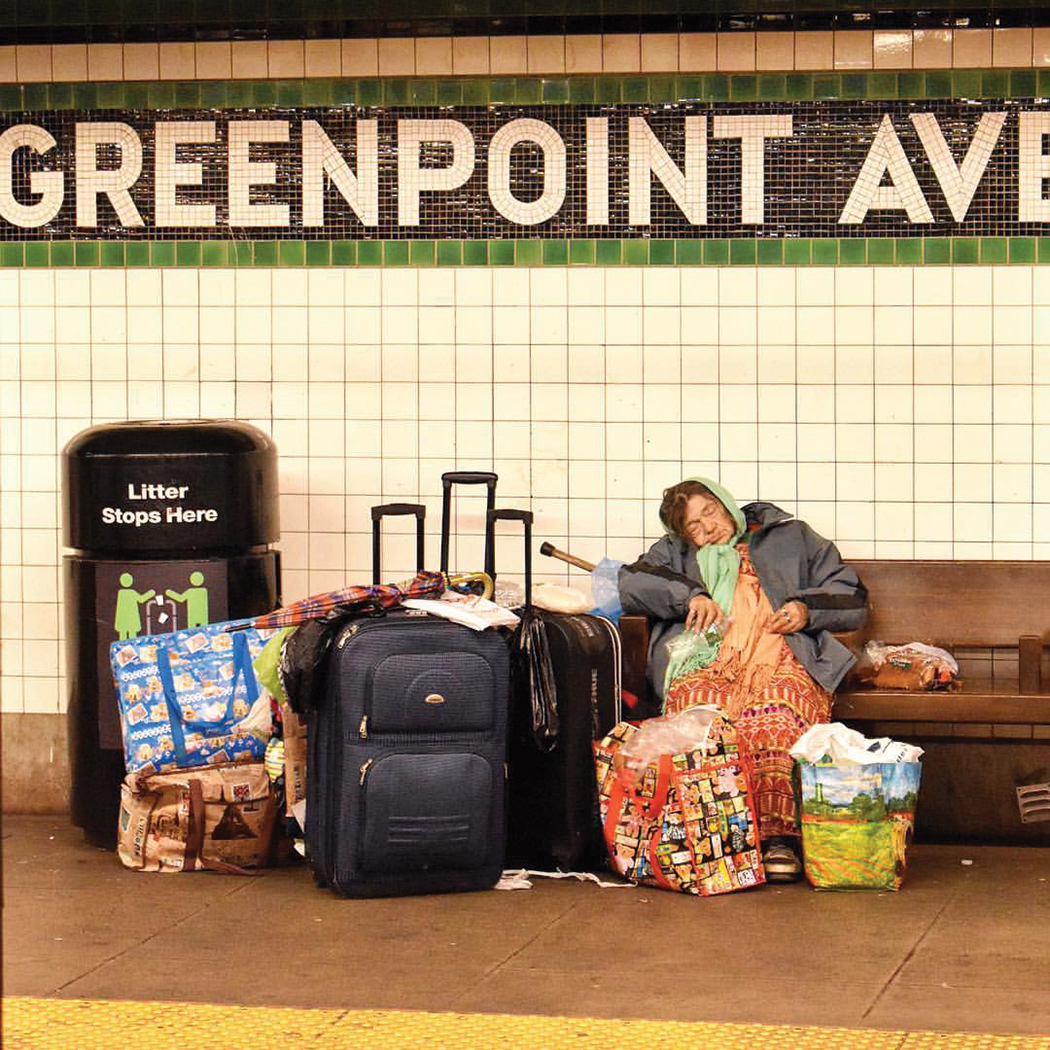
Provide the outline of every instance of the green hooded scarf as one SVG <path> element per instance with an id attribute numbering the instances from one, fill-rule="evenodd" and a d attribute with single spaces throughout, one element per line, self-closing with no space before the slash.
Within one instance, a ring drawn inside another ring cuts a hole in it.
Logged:
<path id="1" fill-rule="evenodd" d="M 746 532 L 745 518 L 731 493 L 715 481 L 701 477 L 690 477 L 682 480 L 697 482 L 705 486 L 723 504 L 735 523 L 736 530 L 730 540 L 723 544 L 708 544 L 697 549 L 696 556 L 699 569 L 709 593 L 725 615 L 729 615 L 739 572 L 740 558 L 734 546 Z M 677 636 L 671 643 L 671 655 L 664 681 L 665 693 L 673 680 L 711 663 L 718 653 L 722 639 L 709 640 L 705 635 L 689 631 Z M 663 529 L 670 535 L 674 535 L 665 523 Z"/>

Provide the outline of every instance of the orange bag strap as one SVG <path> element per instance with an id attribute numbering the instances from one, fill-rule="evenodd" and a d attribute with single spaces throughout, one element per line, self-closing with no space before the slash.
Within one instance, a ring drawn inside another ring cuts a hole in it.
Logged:
<path id="1" fill-rule="evenodd" d="M 654 797 L 641 796 L 633 786 L 624 784 L 622 777 L 617 773 L 609 798 L 609 803 L 603 827 L 604 838 L 611 857 L 615 855 L 615 832 L 621 818 L 625 798 L 629 798 L 648 820 L 655 820 L 659 818 L 666 804 L 672 781 L 673 766 L 671 754 L 660 755 Z M 659 836 L 654 836 L 650 844 L 649 858 L 652 864 L 656 880 L 666 888 L 670 887 L 654 860 L 653 852 L 659 843 Z"/>

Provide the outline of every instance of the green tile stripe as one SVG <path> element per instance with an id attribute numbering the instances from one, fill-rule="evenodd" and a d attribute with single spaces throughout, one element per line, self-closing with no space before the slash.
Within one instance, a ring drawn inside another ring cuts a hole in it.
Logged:
<path id="1" fill-rule="evenodd" d="M 785 74 L 653 74 L 546 77 L 529 76 L 412 78 L 309 78 L 288 80 L 67 82 L 59 83 L 0 84 L 0 111 L 120 109 L 225 109 L 258 107 L 369 106 L 448 106 L 608 104 L 838 100 L 999 99 L 1045 97 L 1050 95 L 1050 68 L 789 73 Z"/>
<path id="2" fill-rule="evenodd" d="M 1050 263 L 1050 237 L 810 238 L 607 239 L 405 240 L 348 241 L 344 240 L 144 241 L 36 241 L 0 243 L 0 267 L 182 267 L 205 268 L 247 267 L 408 266 L 662 266 L 854 266 L 1016 264 Z"/>

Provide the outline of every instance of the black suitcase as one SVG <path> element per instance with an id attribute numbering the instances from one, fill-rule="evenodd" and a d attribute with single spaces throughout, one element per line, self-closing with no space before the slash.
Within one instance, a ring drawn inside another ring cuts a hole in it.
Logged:
<path id="1" fill-rule="evenodd" d="M 423 613 L 399 609 L 378 617 L 356 619 L 341 631 L 330 654 L 324 707 L 311 719 L 306 836 L 316 881 L 348 897 L 369 897 L 474 890 L 492 887 L 501 875 L 505 845 L 505 793 L 509 664 L 506 642 L 496 631 L 478 632 Z M 376 538 L 379 520 L 386 514 L 415 513 L 417 520 L 417 551 L 421 553 L 425 508 L 397 503 L 372 509 Z"/>
<path id="2" fill-rule="evenodd" d="M 525 534 L 526 607 L 522 612 L 524 622 L 531 616 L 540 619 L 549 654 L 557 716 L 557 732 L 553 748 L 545 750 L 548 743 L 537 742 L 527 669 L 518 663 L 512 676 L 511 721 L 508 765 L 508 866 L 539 870 L 577 871 L 598 868 L 604 865 L 605 847 L 599 822 L 593 747 L 621 718 L 621 649 L 617 627 L 604 617 L 587 614 L 570 615 L 547 612 L 531 607 L 531 511 L 501 510 L 490 511 L 489 520 L 521 519 Z M 512 647 L 518 647 L 519 632 L 512 639 Z"/>

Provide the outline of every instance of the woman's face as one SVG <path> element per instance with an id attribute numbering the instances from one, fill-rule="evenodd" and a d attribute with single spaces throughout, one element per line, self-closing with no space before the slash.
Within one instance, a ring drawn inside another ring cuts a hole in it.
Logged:
<path id="1" fill-rule="evenodd" d="M 697 548 L 713 543 L 722 544 L 729 542 L 736 530 L 736 526 L 730 514 L 719 500 L 712 496 L 703 493 L 691 496 L 687 502 L 683 530 L 689 541 Z"/>

